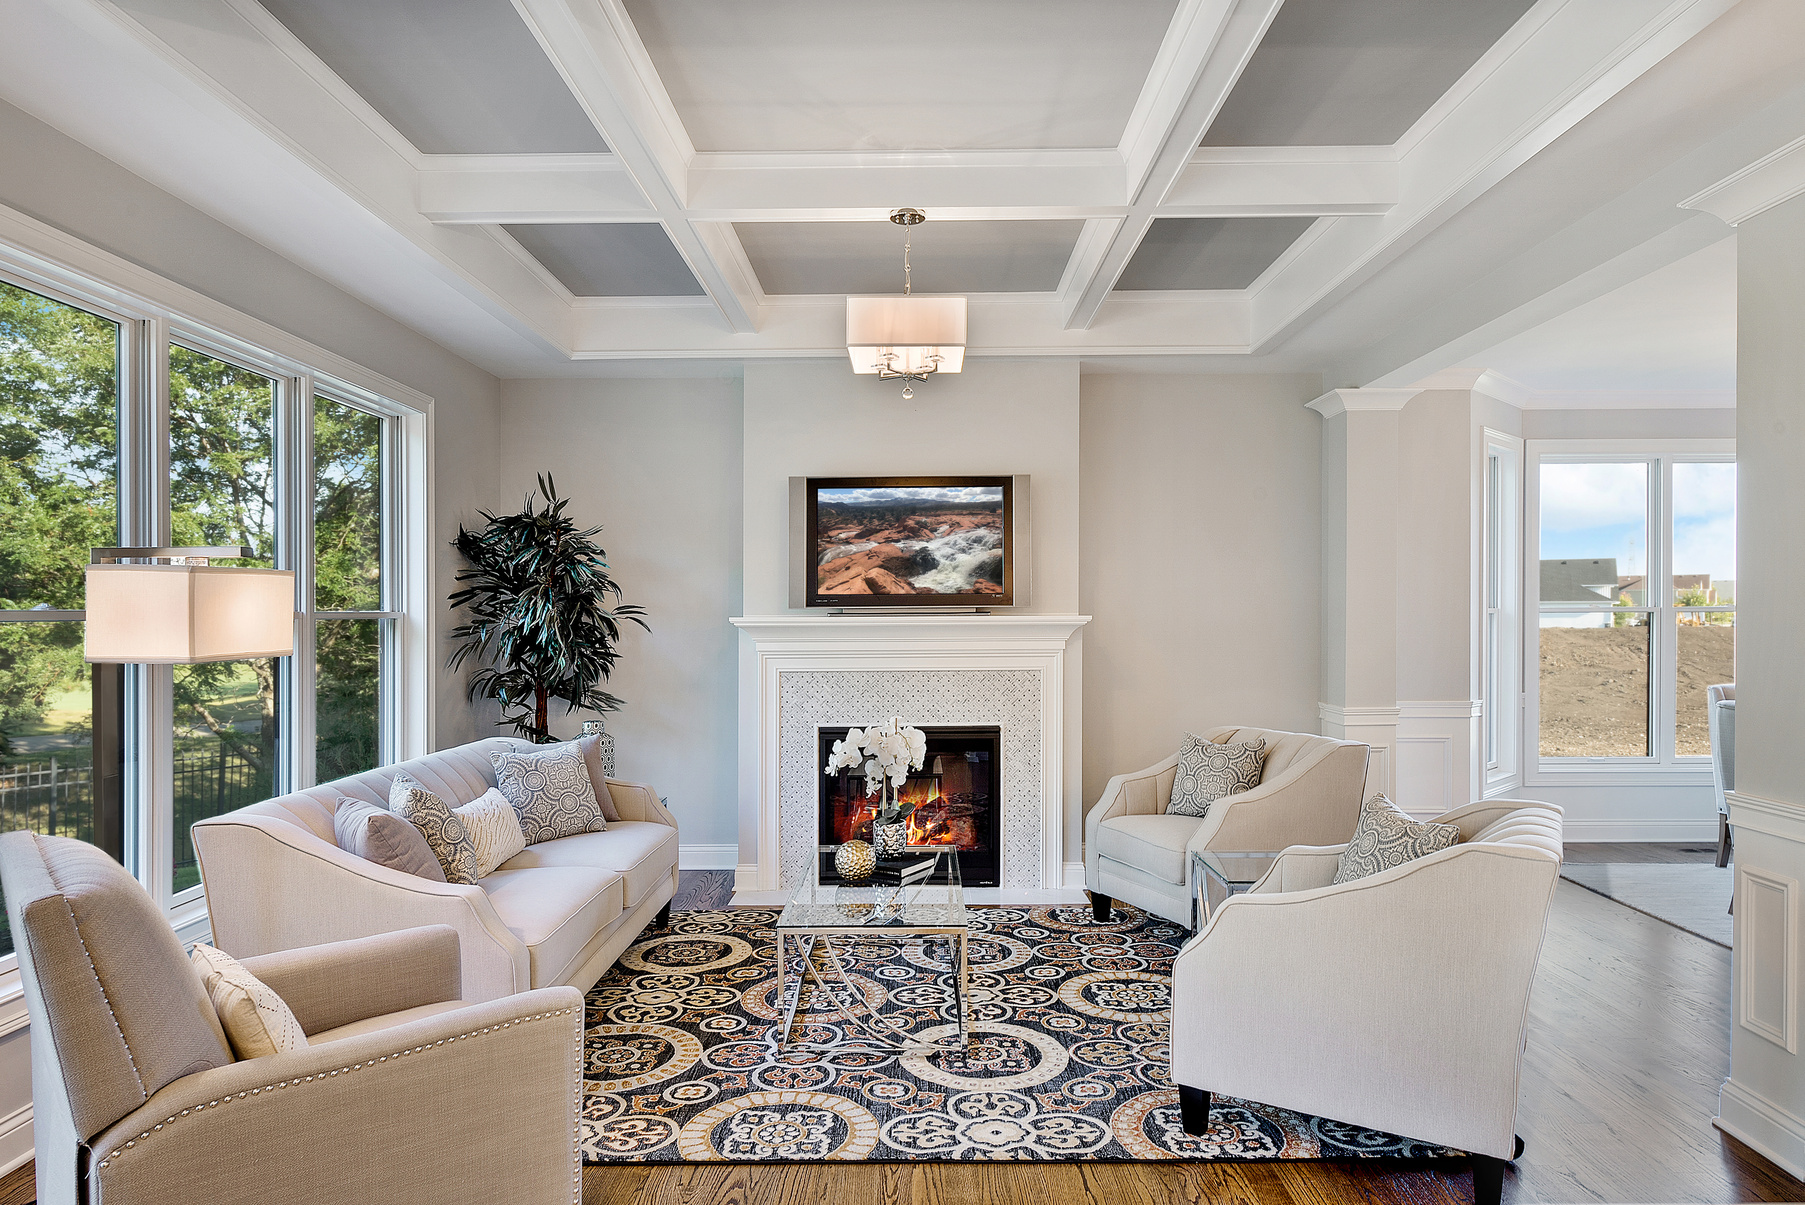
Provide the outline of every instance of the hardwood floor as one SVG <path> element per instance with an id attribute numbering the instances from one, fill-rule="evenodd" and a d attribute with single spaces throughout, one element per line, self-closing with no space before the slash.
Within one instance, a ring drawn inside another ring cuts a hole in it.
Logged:
<path id="1" fill-rule="evenodd" d="M 1805 1200 L 1805 1187 L 1710 1125 L 1729 1060 L 1729 951 L 1564 881 L 1557 890 L 1532 1002 L 1518 1125 L 1527 1149 L 1505 1180 L 1506 1202 L 1732 1202 Z M 1314 1162 L 1221 1164 L 769 1165 L 667 1165 L 585 1169 L 585 1205 L 1136 1205 L 1218 1202 L 1228 1205 L 1437 1205 L 1472 1201 L 1468 1169 Z M 675 907 L 680 910 L 724 908 L 731 893 L 731 872 L 683 872 Z M 1692 847 L 1581 846 L 1567 847 L 1574 861 L 1693 860 Z M 0 1181 L 0 1205 L 24 1205 L 31 1196 L 30 1164 Z"/>
<path id="2" fill-rule="evenodd" d="M 1573 843 L 1564 845 L 1564 858 L 1567 863 L 1711 863 L 1715 861 L 1716 845 L 1695 842 L 1691 843 Z"/>

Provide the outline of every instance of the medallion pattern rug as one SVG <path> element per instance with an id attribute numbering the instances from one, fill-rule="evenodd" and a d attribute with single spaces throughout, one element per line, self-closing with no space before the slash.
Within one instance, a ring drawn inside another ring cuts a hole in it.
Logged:
<path id="1" fill-rule="evenodd" d="M 1431 1157 L 1451 1151 L 1254 1102 L 1217 1097 L 1208 1135 L 1192 1138 L 1180 1128 L 1176 1093 L 1167 1076 L 1169 974 L 1183 929 L 1118 905 L 1113 924 L 1094 923 L 1086 906 L 974 908 L 969 951 L 972 1041 L 965 1054 L 779 1053 L 774 1044 L 783 1016 L 775 975 L 774 909 L 676 913 L 669 928 L 647 933 L 587 995 L 583 1148 L 585 1162 L 772 1162 L 832 1160 L 1010 1160 L 1341 1159 L 1366 1156 Z M 956 1034 L 949 952 L 944 941 L 875 936 L 834 939 L 843 966 L 866 1005 L 908 1020 L 913 1034 L 932 1041 Z M 862 1033 L 841 1006 L 850 997 L 830 972 L 826 989 L 810 978 L 799 1003 L 792 1040 L 828 1045 Z"/>

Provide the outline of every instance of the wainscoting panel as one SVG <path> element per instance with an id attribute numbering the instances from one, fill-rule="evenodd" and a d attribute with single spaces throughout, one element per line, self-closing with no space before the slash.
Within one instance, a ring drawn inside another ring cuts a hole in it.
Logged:
<path id="1" fill-rule="evenodd" d="M 1798 987 L 1796 966 L 1798 893 L 1797 880 L 1738 865 L 1735 895 L 1737 967 L 1740 1006 L 1738 1020 L 1741 1027 L 1795 1054 L 1798 1050 Z"/>

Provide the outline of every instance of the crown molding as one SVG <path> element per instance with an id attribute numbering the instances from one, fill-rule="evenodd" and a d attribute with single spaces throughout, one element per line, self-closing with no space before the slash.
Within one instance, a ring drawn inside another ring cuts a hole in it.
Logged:
<path id="1" fill-rule="evenodd" d="M 1425 390 L 1414 387 L 1409 388 L 1335 389 L 1308 403 L 1307 408 L 1317 411 L 1327 420 L 1351 411 L 1399 411 L 1413 398 Z"/>
<path id="2" fill-rule="evenodd" d="M 1801 136 L 1709 187 L 1680 202 L 1678 208 L 1709 212 L 1734 227 L 1776 206 L 1805 193 L 1805 136 Z"/>

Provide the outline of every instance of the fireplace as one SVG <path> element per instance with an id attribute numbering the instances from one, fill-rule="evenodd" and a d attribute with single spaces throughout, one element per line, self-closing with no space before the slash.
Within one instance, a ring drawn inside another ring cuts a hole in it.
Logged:
<path id="1" fill-rule="evenodd" d="M 911 845 L 949 845 L 957 848 L 962 882 L 966 886 L 996 886 L 1000 883 L 1001 730 L 997 727 L 919 725 L 928 741 L 922 770 L 912 772 L 900 793 L 901 800 L 917 804 L 909 820 Z M 845 737 L 848 728 L 819 728 L 817 767 L 821 767 L 818 811 L 823 880 L 833 878 L 831 849 L 852 839 L 868 840 L 876 803 L 865 796 L 865 779 L 854 769 L 830 776 L 824 772 L 833 743 Z"/>

